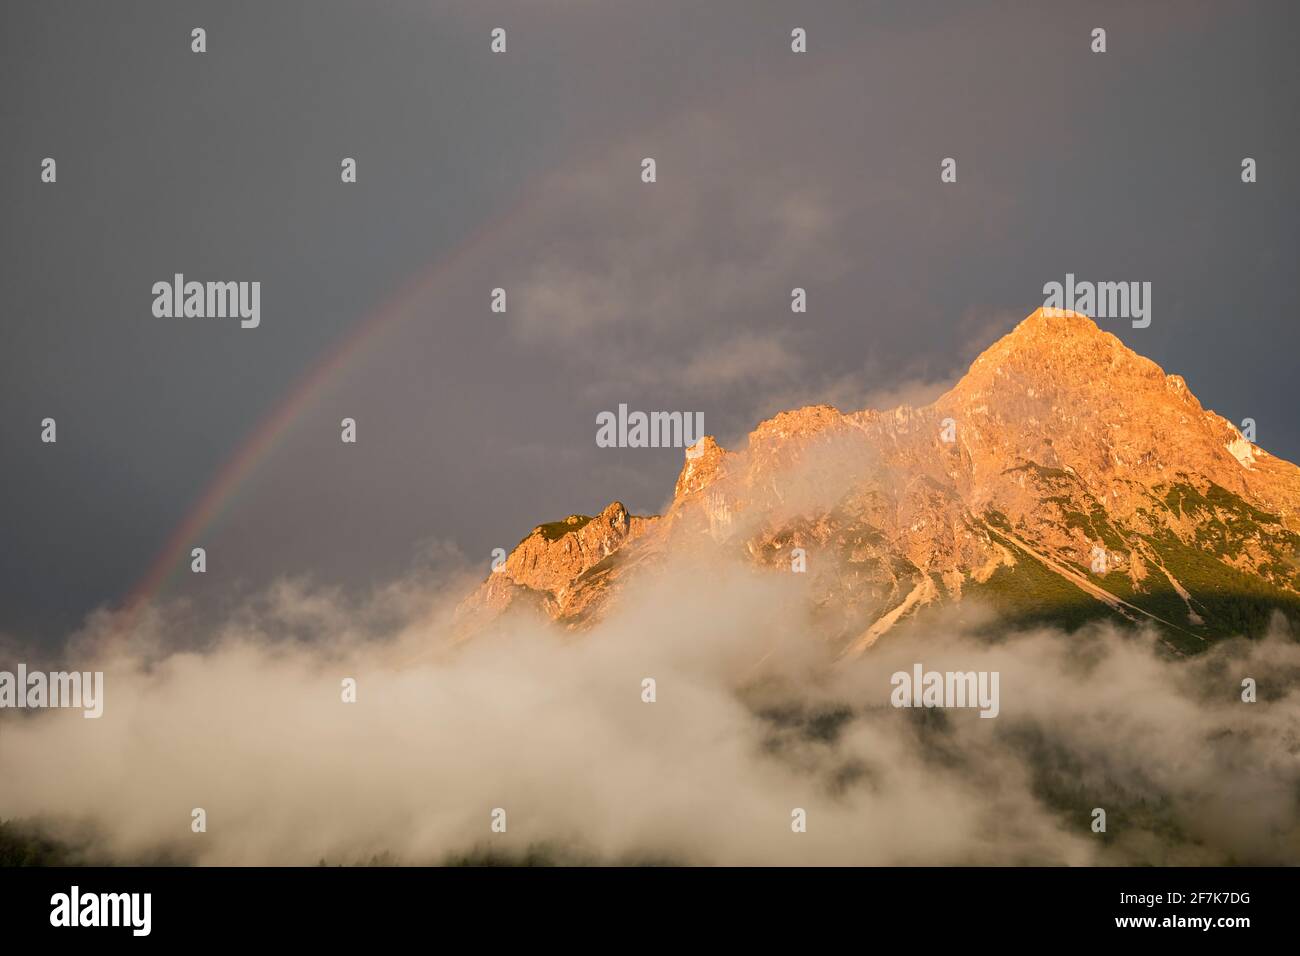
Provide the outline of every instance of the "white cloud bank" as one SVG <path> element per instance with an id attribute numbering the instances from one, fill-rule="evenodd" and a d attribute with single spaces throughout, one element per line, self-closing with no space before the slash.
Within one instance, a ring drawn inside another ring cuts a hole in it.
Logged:
<path id="1" fill-rule="evenodd" d="M 56 712 L 0 715 L 0 818 L 38 819 L 55 834 L 94 833 L 86 853 L 116 861 L 168 858 L 207 864 L 299 864 L 365 861 L 380 853 L 404 863 L 430 863 L 488 850 L 513 858 L 546 846 L 554 860 L 718 864 L 1295 863 L 1299 858 L 1300 645 L 1286 635 L 1226 644 L 1195 660 L 1172 660 L 1148 637 L 1097 630 L 1069 636 L 1038 630 L 989 643 L 930 624 L 933 633 L 894 634 L 855 662 L 833 665 L 831 650 L 808 627 L 799 577 L 714 564 L 708 574 L 684 564 L 638 582 L 607 620 L 580 638 L 519 617 L 461 646 L 450 641 L 449 602 L 428 594 L 463 595 L 463 577 L 399 582 L 358 603 L 296 583 L 280 583 L 215 626 L 199 628 L 181 605 L 150 609 L 124 637 L 114 615 L 98 614 L 68 646 L 70 665 L 106 671 L 106 712 L 99 722 Z M 916 662 L 941 670 L 999 670 L 1001 716 L 895 710 L 888 706 L 890 674 Z M 1259 681 L 1260 703 L 1241 703 L 1239 683 L 1246 675 Z M 1095 805 L 1108 810 L 1105 837 L 1088 830 Z M 344 677 L 358 680 L 358 703 L 340 701 Z M 191 809 L 207 810 L 208 832 L 191 833 Z M 507 833 L 490 832 L 491 811 L 507 810 Z M 807 833 L 791 832 L 791 810 L 807 810 Z M 645 676 L 657 680 L 657 702 L 640 700 Z"/>

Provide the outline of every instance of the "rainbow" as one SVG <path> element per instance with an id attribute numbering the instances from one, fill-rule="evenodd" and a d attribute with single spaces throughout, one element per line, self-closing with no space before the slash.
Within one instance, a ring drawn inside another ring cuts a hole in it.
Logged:
<path id="1" fill-rule="evenodd" d="M 446 274 L 485 244 L 507 222 L 520 216 L 535 203 L 544 190 L 538 182 L 513 204 L 478 227 L 449 254 L 430 263 L 362 319 L 304 373 L 264 419 L 253 428 L 219 470 L 167 539 L 138 582 L 132 587 L 121 603 L 123 630 L 132 627 L 140 610 L 159 595 L 188 555 L 191 548 L 224 513 L 241 486 L 276 447 L 297 420 L 323 396 L 342 370 L 381 339 L 381 334 L 399 325 L 399 319 L 411 313 L 410 305 L 424 297 Z"/>
<path id="2" fill-rule="evenodd" d="M 223 514 L 236 492 L 264 458 L 277 446 L 279 440 L 326 389 L 344 367 L 380 337 L 380 333 L 394 326 L 407 307 L 437 283 L 451 269 L 488 241 L 502 226 L 531 209 L 545 192 L 548 177 L 538 174 L 516 202 L 477 228 L 448 256 L 431 263 L 363 319 L 296 382 L 286 396 L 249 434 L 218 472 L 160 550 L 146 572 L 123 601 L 125 627 L 133 625 L 136 612 L 161 592 L 195 542 Z M 666 124 L 663 118 L 652 129 L 638 129 L 638 138 L 644 138 Z M 605 139 L 597 151 L 611 151 L 617 137 Z M 830 70 L 829 62 L 819 70 Z"/>

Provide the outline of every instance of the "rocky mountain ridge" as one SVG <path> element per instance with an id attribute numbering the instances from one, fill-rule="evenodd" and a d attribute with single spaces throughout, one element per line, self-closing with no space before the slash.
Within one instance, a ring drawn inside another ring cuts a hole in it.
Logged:
<path id="1" fill-rule="evenodd" d="M 1178 649 L 1193 652 L 1218 637 L 1262 631 L 1276 610 L 1300 618 L 1300 470 L 1247 440 L 1231 422 L 1202 407 L 1180 376 L 1166 373 L 1079 313 L 1038 309 L 979 356 L 956 386 L 926 407 L 844 413 L 824 404 L 781 413 L 757 425 L 744 448 L 728 451 L 706 436 L 683 465 L 671 503 L 662 516 L 634 517 L 617 501 L 595 517 L 575 516 L 535 528 L 460 609 L 468 632 L 521 601 L 571 629 L 587 627 L 612 605 L 629 577 L 681 552 L 713 551 L 773 572 L 806 573 L 810 605 L 820 633 L 848 653 L 858 653 L 923 608 L 972 598 L 994 607 L 1005 626 L 1044 621 L 1071 628 L 1097 617 L 1153 625 Z"/>

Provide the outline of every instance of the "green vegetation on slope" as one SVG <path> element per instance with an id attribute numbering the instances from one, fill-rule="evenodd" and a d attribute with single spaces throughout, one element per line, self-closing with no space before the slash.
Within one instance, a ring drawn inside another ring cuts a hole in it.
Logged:
<path id="1" fill-rule="evenodd" d="M 1094 578 L 1099 587 L 1171 626 L 1159 625 L 1173 644 L 1189 652 L 1205 648 L 1206 641 L 1235 635 L 1262 636 L 1278 611 L 1296 626 L 1300 624 L 1300 596 L 1289 589 L 1300 588 L 1300 536 L 1286 528 L 1279 517 L 1254 507 L 1234 493 L 1212 483 L 1204 494 L 1186 482 L 1157 488 L 1150 507 L 1139 514 L 1159 531 L 1125 535 L 1112 523 L 1101 505 L 1079 486 L 1044 498 L 1059 509 L 1065 531 L 1075 530 L 1136 562 L 1154 555 L 1163 568 L 1148 565 L 1148 573 L 1135 584 L 1125 567 Z M 1071 630 L 1092 619 L 1124 620 L 1121 616 L 997 533 L 1014 530 L 1004 514 L 989 510 L 984 517 L 994 539 L 1018 556 L 1015 568 L 1000 567 L 987 582 L 968 585 L 968 592 L 990 602 L 1010 627 L 1048 622 Z M 1056 492 L 1077 481 L 1070 473 L 1029 464 L 1019 467 Z M 1163 526 L 1166 514 L 1176 520 L 1185 516 L 1195 522 L 1190 544 Z M 1246 555 L 1248 542 L 1253 554 L 1273 555 L 1255 575 L 1230 563 Z M 1167 570 L 1190 595 L 1190 607 L 1163 571 Z M 1082 497 L 1087 511 L 1076 504 Z"/>
<path id="2" fill-rule="evenodd" d="M 534 531 L 540 533 L 547 541 L 555 541 L 567 534 L 579 530 L 592 520 L 592 516 L 580 515 L 574 515 L 565 519 L 540 525 Z"/>
<path id="3" fill-rule="evenodd" d="M 1204 631 L 1208 637 L 1223 637 L 1238 634 L 1254 637 L 1262 636 L 1274 612 L 1279 611 L 1294 624 L 1300 622 L 1300 596 L 1285 591 L 1259 576 L 1245 573 L 1219 560 L 1208 550 L 1189 546 L 1168 531 L 1159 534 L 1143 536 L 1159 556 L 1165 566 L 1191 595 L 1195 610 L 1205 622 Z"/>
<path id="4" fill-rule="evenodd" d="M 0 821 L 0 867 L 39 866 L 64 866 L 76 863 L 75 855 L 70 848 L 34 826 L 13 821 Z"/>
<path id="5" fill-rule="evenodd" d="M 998 626 L 1016 629 L 1039 625 L 1052 625 L 1071 631 L 1099 619 L 1123 624 L 1127 620 L 994 530 L 990 535 L 1017 558 L 1014 567 L 999 566 L 986 582 L 969 581 L 963 594 L 991 605 L 999 614 Z M 1007 527 L 1005 517 L 992 512 L 987 517 L 989 525 Z"/>

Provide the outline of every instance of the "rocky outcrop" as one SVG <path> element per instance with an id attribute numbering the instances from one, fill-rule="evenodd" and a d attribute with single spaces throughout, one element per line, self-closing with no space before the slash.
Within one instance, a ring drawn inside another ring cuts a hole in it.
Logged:
<path id="1" fill-rule="evenodd" d="M 484 621 L 519 600 L 535 605 L 555 619 L 582 615 L 590 601 L 602 595 L 599 588 L 580 589 L 575 586 L 584 575 L 646 532 L 659 519 L 631 515 L 621 502 L 614 501 L 596 516 L 572 515 L 562 520 L 537 526 L 520 542 L 477 592 L 463 603 L 460 610 L 462 622 L 476 623 Z"/>
<path id="2" fill-rule="evenodd" d="M 1217 636 L 1260 627 L 1274 608 L 1300 610 L 1300 470 L 1251 443 L 1227 420 L 1202 407 L 1180 376 L 1170 375 L 1080 314 L 1037 310 L 978 357 L 958 384 L 928 407 L 843 413 L 825 404 L 784 412 L 756 426 L 744 448 L 730 452 L 706 437 L 686 457 L 670 508 L 659 518 L 632 518 L 617 501 L 595 518 L 576 516 L 534 529 L 464 607 L 479 621 L 524 597 L 572 628 L 591 622 L 615 599 L 626 575 L 676 552 L 711 548 L 773 572 L 799 573 L 799 554 L 822 635 L 849 648 L 864 649 L 904 619 L 934 604 L 972 597 L 995 604 L 1010 624 L 1042 619 L 1073 625 L 1095 615 L 1157 624 L 1178 648 L 1191 651 Z"/>

